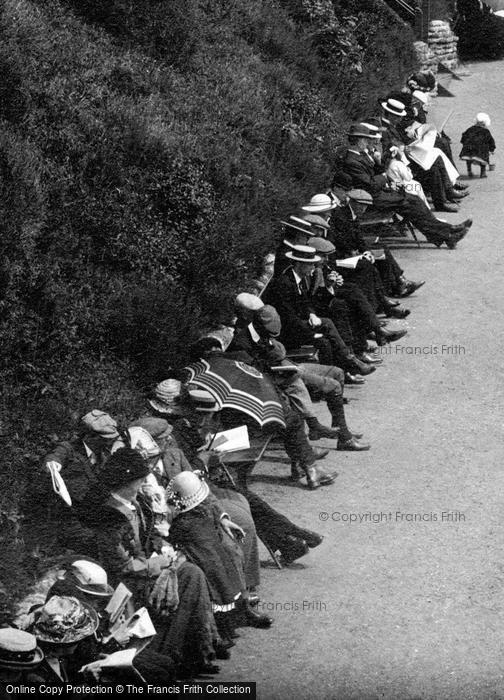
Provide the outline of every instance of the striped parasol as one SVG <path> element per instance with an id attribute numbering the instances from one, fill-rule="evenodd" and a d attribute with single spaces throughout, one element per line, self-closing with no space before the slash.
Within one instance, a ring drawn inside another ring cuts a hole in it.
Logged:
<path id="1" fill-rule="evenodd" d="M 207 359 L 203 359 L 184 368 L 188 375 L 190 383 L 194 384 L 210 392 L 217 402 L 220 409 L 226 408 L 235 410 L 245 413 L 258 422 L 261 428 L 270 423 L 276 423 L 285 428 L 284 413 L 277 390 L 270 379 L 253 367 L 245 363 L 220 356 L 216 356 Z"/>

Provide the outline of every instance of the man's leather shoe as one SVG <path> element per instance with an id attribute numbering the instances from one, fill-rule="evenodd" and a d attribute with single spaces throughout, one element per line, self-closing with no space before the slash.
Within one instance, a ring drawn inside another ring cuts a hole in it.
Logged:
<path id="1" fill-rule="evenodd" d="M 383 363 L 383 358 L 379 357 L 373 356 L 367 353 L 362 353 L 358 356 L 358 360 L 359 359 L 367 364 L 369 364 L 374 365 L 372 364 L 378 365 Z"/>
<path id="2" fill-rule="evenodd" d="M 360 361 L 355 355 L 348 356 L 348 362 L 352 370 L 356 373 L 364 376 L 370 374 L 376 370 L 376 367 L 368 365 L 364 362 Z"/>
<path id="3" fill-rule="evenodd" d="M 292 563 L 297 559 L 309 553 L 309 548 L 307 542 L 304 540 L 291 535 L 286 535 L 279 548 L 282 557 L 283 563 L 288 564 Z"/>
<path id="4" fill-rule="evenodd" d="M 462 191 L 466 190 L 468 189 L 468 185 L 464 183 L 460 182 L 456 182 L 453 186 L 455 190 Z"/>
<path id="5" fill-rule="evenodd" d="M 385 297 L 385 302 L 390 306 L 395 307 L 400 305 L 400 302 L 394 299 L 387 297 Z"/>
<path id="6" fill-rule="evenodd" d="M 366 451 L 370 449 L 370 445 L 366 443 L 360 443 L 357 439 L 353 437 L 349 439 L 344 441 L 338 441 L 337 450 L 342 451 Z"/>
<path id="7" fill-rule="evenodd" d="M 271 627 L 273 619 L 265 615 L 253 610 L 250 606 L 246 605 L 244 609 L 244 618 L 247 625 L 252 627 L 265 629 Z"/>
<path id="8" fill-rule="evenodd" d="M 450 196 L 450 199 L 459 200 L 469 195 L 469 192 L 465 191 L 459 191 L 454 189 Z"/>
<path id="9" fill-rule="evenodd" d="M 442 206 L 436 207 L 436 211 L 439 212 L 445 212 L 456 213 L 459 211 L 458 206 L 453 203 L 447 202 L 443 202 Z"/>
<path id="10" fill-rule="evenodd" d="M 387 317 L 391 317 L 395 318 L 402 319 L 406 318 L 410 313 L 410 309 L 396 308 L 388 308 L 385 313 Z"/>
<path id="11" fill-rule="evenodd" d="M 327 473 L 316 469 L 319 483 L 321 486 L 333 484 L 339 474 L 337 472 Z"/>
<path id="12" fill-rule="evenodd" d="M 352 437 L 353 437 L 357 440 L 359 440 L 363 437 L 363 433 L 355 432 L 351 431 Z"/>
<path id="13" fill-rule="evenodd" d="M 405 336 L 407 333 L 407 329 L 393 330 L 384 328 L 381 329 L 380 338 L 384 343 L 389 343 L 394 342 Z"/>
<path id="14" fill-rule="evenodd" d="M 359 375 L 355 375 L 348 372 L 346 372 L 345 375 L 345 383 L 347 384 L 356 385 L 360 385 L 365 383 L 365 378 Z"/>
<path id="15" fill-rule="evenodd" d="M 416 282 L 407 280 L 401 287 L 399 291 L 400 298 L 409 296 L 412 294 L 425 284 L 425 281 Z"/>
<path id="16" fill-rule="evenodd" d="M 452 225 L 451 230 L 453 232 L 458 232 L 466 229 L 467 230 L 471 227 L 473 222 L 472 219 L 468 219 L 463 222 L 459 224 Z"/>
<path id="17" fill-rule="evenodd" d="M 320 545 L 324 538 L 323 536 L 311 531 L 295 526 L 294 525 L 296 534 L 295 537 L 305 540 L 309 548 L 314 548 Z"/>
<path id="18" fill-rule="evenodd" d="M 466 235 L 468 229 L 463 229 L 460 231 L 451 233 L 449 238 L 446 242 L 447 247 L 452 250 L 456 248 L 457 243 Z"/>

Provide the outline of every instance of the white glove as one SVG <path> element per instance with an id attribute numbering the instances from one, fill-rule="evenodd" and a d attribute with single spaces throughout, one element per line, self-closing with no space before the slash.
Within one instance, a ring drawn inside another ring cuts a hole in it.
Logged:
<path id="1" fill-rule="evenodd" d="M 322 322 L 320 318 L 313 313 L 310 313 L 309 320 L 310 325 L 313 327 L 318 327 L 322 325 Z"/>

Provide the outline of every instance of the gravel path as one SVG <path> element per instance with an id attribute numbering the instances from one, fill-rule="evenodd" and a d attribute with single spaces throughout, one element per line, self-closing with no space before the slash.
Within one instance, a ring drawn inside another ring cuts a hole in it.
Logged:
<path id="1" fill-rule="evenodd" d="M 504 350 L 503 316 L 504 280 L 501 248 L 504 166 L 500 161 L 487 180 L 474 179 L 459 215 L 445 215 L 455 222 L 472 215 L 475 225 L 456 251 L 429 248 L 400 250 L 398 256 L 410 278 L 428 280 L 424 288 L 409 300 L 408 336 L 389 348 L 383 365 L 362 388 L 348 388 L 350 426 L 364 430 L 373 450 L 362 454 L 332 452 L 326 461 L 340 473 L 334 485 L 311 492 L 281 483 L 274 475 L 288 476 L 288 463 L 263 463 L 258 467 L 251 487 L 296 521 L 325 535 L 324 543 L 288 570 L 263 569 L 262 606 L 276 619 L 270 631 L 243 629 L 230 661 L 223 662 L 219 680 L 257 681 L 259 698 L 504 698 L 503 617 L 504 598 L 503 511 L 504 478 L 502 441 L 504 392 L 502 354 Z M 442 117 L 455 108 L 447 128 L 458 156 L 460 135 L 480 110 L 490 113 L 499 155 L 504 139 L 504 99 L 502 95 L 502 62 L 467 65 L 468 76 L 449 85 L 456 98 L 439 98 L 432 113 Z M 361 523 L 342 522 L 352 514 L 366 518 Z M 327 418 L 326 407 L 319 404 L 320 417 Z"/>

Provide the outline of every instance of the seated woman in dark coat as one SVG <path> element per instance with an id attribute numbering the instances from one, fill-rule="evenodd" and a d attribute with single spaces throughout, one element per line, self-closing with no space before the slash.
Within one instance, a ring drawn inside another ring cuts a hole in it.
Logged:
<path id="1" fill-rule="evenodd" d="M 186 667 L 191 666 L 198 671 L 212 669 L 210 662 L 214 657 L 215 646 L 220 641 L 213 618 L 206 579 L 203 573 L 195 564 L 187 562 L 181 554 L 173 551 L 159 536 L 154 535 L 152 512 L 145 504 L 141 506 L 137 498 L 140 488 L 150 471 L 139 452 L 129 448 L 121 448 L 114 453 L 105 464 L 102 475 L 103 484 L 110 496 L 97 512 L 94 525 L 100 562 L 107 568 L 111 584 L 116 585 L 121 581 L 132 591 L 136 607 L 149 604 L 151 594 L 157 583 L 178 592 L 175 600 L 167 601 L 166 609 L 158 612 L 151 607 L 153 621 L 158 633 L 153 644 L 153 650 L 176 658 Z"/>

